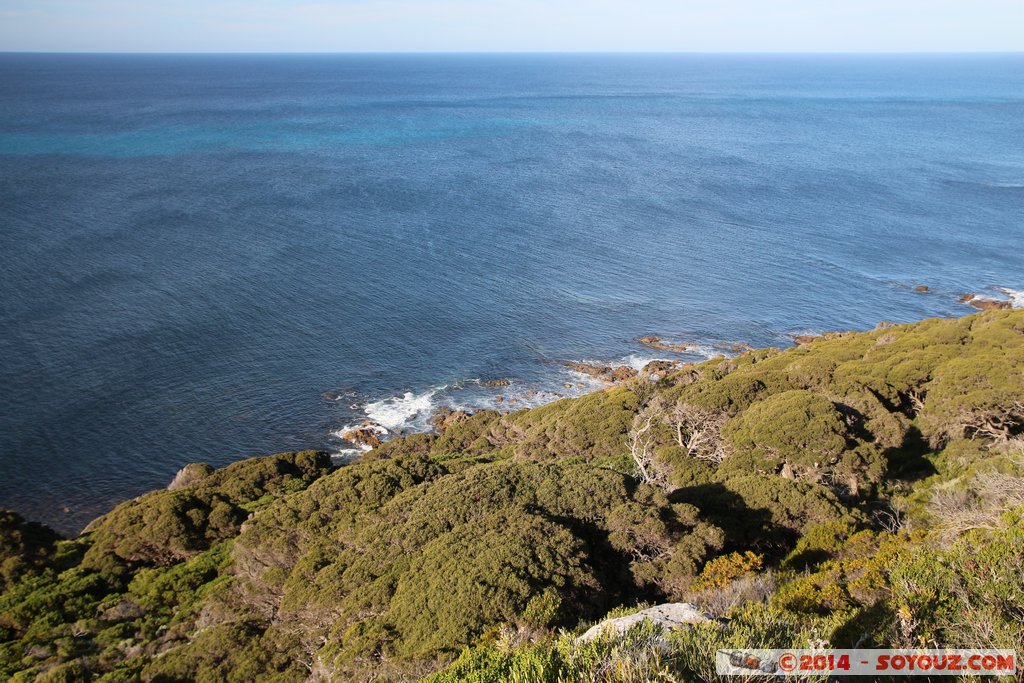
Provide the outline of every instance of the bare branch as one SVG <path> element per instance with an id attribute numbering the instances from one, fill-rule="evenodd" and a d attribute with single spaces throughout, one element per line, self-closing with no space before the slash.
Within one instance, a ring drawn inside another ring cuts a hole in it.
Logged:
<path id="1" fill-rule="evenodd" d="M 629 433 L 627 442 L 632 459 L 643 482 L 648 483 L 655 483 L 652 452 L 654 439 L 652 431 L 654 416 L 649 413 L 647 415 L 641 414 L 634 419 L 633 427 Z"/>
<path id="2" fill-rule="evenodd" d="M 664 419 L 675 428 L 677 442 L 680 447 L 686 450 L 692 457 L 715 464 L 722 462 L 728 454 L 724 441 L 721 436 L 721 430 L 728 418 L 726 413 L 719 411 L 713 411 L 688 403 L 681 402 L 674 405 Z"/>

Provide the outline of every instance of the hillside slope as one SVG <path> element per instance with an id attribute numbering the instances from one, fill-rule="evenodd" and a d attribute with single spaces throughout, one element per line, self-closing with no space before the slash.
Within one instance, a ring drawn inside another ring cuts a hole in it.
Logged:
<path id="1" fill-rule="evenodd" d="M 940 645 L 1017 647 L 1024 637 L 1024 311 L 990 311 L 958 319 L 938 319 L 856 333 L 831 334 L 800 348 L 759 350 L 689 366 L 665 377 L 644 376 L 602 392 L 509 414 L 485 411 L 453 423 L 440 435 L 414 435 L 386 443 L 355 464 L 334 469 L 325 453 L 292 453 L 243 461 L 218 471 L 191 465 L 172 487 L 122 504 L 70 541 L 6 512 L 0 521 L 0 677 L 16 680 L 189 681 L 414 680 L 457 662 L 433 680 L 593 680 L 607 657 L 622 659 L 607 680 L 650 680 L 657 671 L 686 681 L 710 678 L 708 653 L 720 646 L 779 646 L 826 642 L 836 646 Z M 557 630 L 583 627 L 616 608 L 685 599 L 730 620 L 725 627 L 696 627 L 675 633 L 668 653 L 600 643 L 583 650 Z"/>

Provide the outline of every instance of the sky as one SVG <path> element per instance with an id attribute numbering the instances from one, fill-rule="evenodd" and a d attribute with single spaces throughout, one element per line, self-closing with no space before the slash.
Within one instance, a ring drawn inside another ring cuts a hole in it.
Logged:
<path id="1" fill-rule="evenodd" d="M 125 52 L 335 52 L 364 51 L 616 51 L 723 52 L 891 52 L 1024 51 L 1024 0 L 159 0 L 0 0 L 0 51 Z"/>

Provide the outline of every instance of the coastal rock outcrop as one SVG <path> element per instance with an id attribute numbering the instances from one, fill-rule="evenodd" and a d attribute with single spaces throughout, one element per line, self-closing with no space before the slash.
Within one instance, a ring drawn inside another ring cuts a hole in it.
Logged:
<path id="1" fill-rule="evenodd" d="M 1008 300 L 1004 300 L 982 297 L 976 294 L 970 293 L 963 296 L 958 300 L 962 303 L 966 303 L 981 310 L 1007 310 L 1012 308 L 1012 302 Z"/>
<path id="2" fill-rule="evenodd" d="M 667 603 L 642 610 L 632 615 L 604 620 L 589 629 L 578 639 L 583 642 L 596 640 L 604 634 L 611 634 L 622 636 L 631 628 L 645 621 L 649 621 L 668 630 L 676 629 L 686 625 L 718 622 L 705 614 L 693 605 L 689 603 Z"/>
<path id="3" fill-rule="evenodd" d="M 1012 306 L 1011 302 L 999 300 L 979 299 L 975 299 L 970 302 L 970 305 L 982 310 L 1009 310 Z"/>
<path id="4" fill-rule="evenodd" d="M 439 432 L 443 432 L 452 425 L 465 420 L 471 417 L 471 413 L 463 410 L 454 409 L 447 406 L 440 406 L 434 412 L 432 416 L 431 421 L 435 428 Z"/>
<path id="5" fill-rule="evenodd" d="M 364 421 L 360 425 L 342 432 L 339 437 L 355 444 L 371 448 L 375 448 L 381 445 L 382 441 L 380 437 L 387 434 L 388 430 L 382 426 L 372 421 Z"/>
<path id="6" fill-rule="evenodd" d="M 667 342 L 657 336 L 650 335 L 639 338 L 638 341 L 648 347 L 660 350 L 665 350 L 680 353 L 688 353 L 693 347 L 693 345 L 682 342 L 677 343 Z"/>
<path id="7" fill-rule="evenodd" d="M 506 387 L 510 385 L 510 380 L 502 378 L 495 378 L 481 381 L 481 385 L 485 387 L 491 388 L 495 388 Z"/>
<path id="8" fill-rule="evenodd" d="M 645 365 L 640 372 L 646 375 L 656 375 L 663 377 L 670 373 L 680 369 L 686 364 L 681 361 L 669 360 L 653 360 Z"/>
<path id="9" fill-rule="evenodd" d="M 625 381 L 636 377 L 638 373 L 637 370 L 628 366 L 617 366 L 615 367 L 575 361 L 566 361 L 565 366 L 573 370 L 610 383 L 616 383 Z"/>

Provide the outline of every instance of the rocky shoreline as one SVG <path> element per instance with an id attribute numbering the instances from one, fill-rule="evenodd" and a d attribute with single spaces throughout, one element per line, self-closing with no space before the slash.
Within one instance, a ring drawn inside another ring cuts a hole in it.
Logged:
<path id="1" fill-rule="evenodd" d="M 645 672 L 655 656 L 706 664 L 706 654 L 760 633 L 772 647 L 791 648 L 820 636 L 843 648 L 864 636 L 885 647 L 916 633 L 935 634 L 940 646 L 967 647 L 992 624 L 1000 649 L 1021 642 L 1021 568 L 1024 456 L 1024 311 L 995 310 L 819 337 L 806 348 L 765 349 L 685 367 L 651 383 L 663 366 L 647 364 L 632 378 L 580 397 L 529 410 L 438 411 L 434 432 L 387 440 L 396 430 L 361 423 L 351 437 L 382 444 L 342 468 L 324 451 L 290 452 L 239 461 L 220 469 L 197 463 L 184 467 L 169 486 L 123 502 L 71 540 L 0 510 L 0 590 L 7 591 L 0 678 L 18 680 L 305 680 L 312 670 L 331 680 L 431 681 L 504 680 L 517 656 L 526 672 L 538 661 L 561 662 L 552 653 L 580 653 L 583 659 L 634 643 L 622 664 Z M 948 594 L 967 598 L 941 605 L 919 596 Z M 589 670 L 573 680 L 601 680 Z"/>
<path id="2" fill-rule="evenodd" d="M 601 383 L 594 391 L 606 390 L 639 377 L 656 382 L 685 367 L 707 359 L 706 354 L 699 361 L 667 358 L 652 359 L 639 368 L 630 365 L 592 361 L 566 360 L 561 362 L 562 367 Z M 543 393 L 550 401 L 576 397 L 580 394 L 543 391 L 533 388 L 518 397 L 504 392 L 492 396 L 494 407 L 440 405 L 433 408 L 426 423 L 428 432 L 438 433 L 482 410 L 496 410 L 505 413 L 536 406 L 535 399 Z M 709 348 L 719 352 L 724 357 L 731 357 L 757 350 L 751 344 L 739 341 L 701 343 L 651 334 L 636 338 L 635 342 L 650 349 L 683 355 L 697 355 Z M 392 430 L 370 418 L 336 432 L 337 437 L 351 446 L 346 452 L 358 451 L 357 456 L 378 447 L 390 439 L 408 434 L 408 430 Z M 969 292 L 958 296 L 957 302 L 979 310 L 1008 310 L 1015 307 L 1018 294 L 1013 290 L 995 286 L 992 290 L 1002 296 Z M 791 334 L 787 337 L 798 347 L 807 346 L 820 339 L 833 339 L 852 333 L 848 331 L 825 331 L 818 334 Z M 519 384 L 517 380 L 507 377 L 494 377 L 477 381 L 482 388 L 508 390 Z M 930 285 L 918 284 L 909 288 L 917 294 L 938 294 Z M 336 391 L 326 391 L 322 396 L 327 400 L 341 400 L 343 393 Z M 585 383 L 564 382 L 565 390 L 586 389 Z M 881 321 L 874 329 L 882 329 L 893 326 L 893 322 Z"/>

